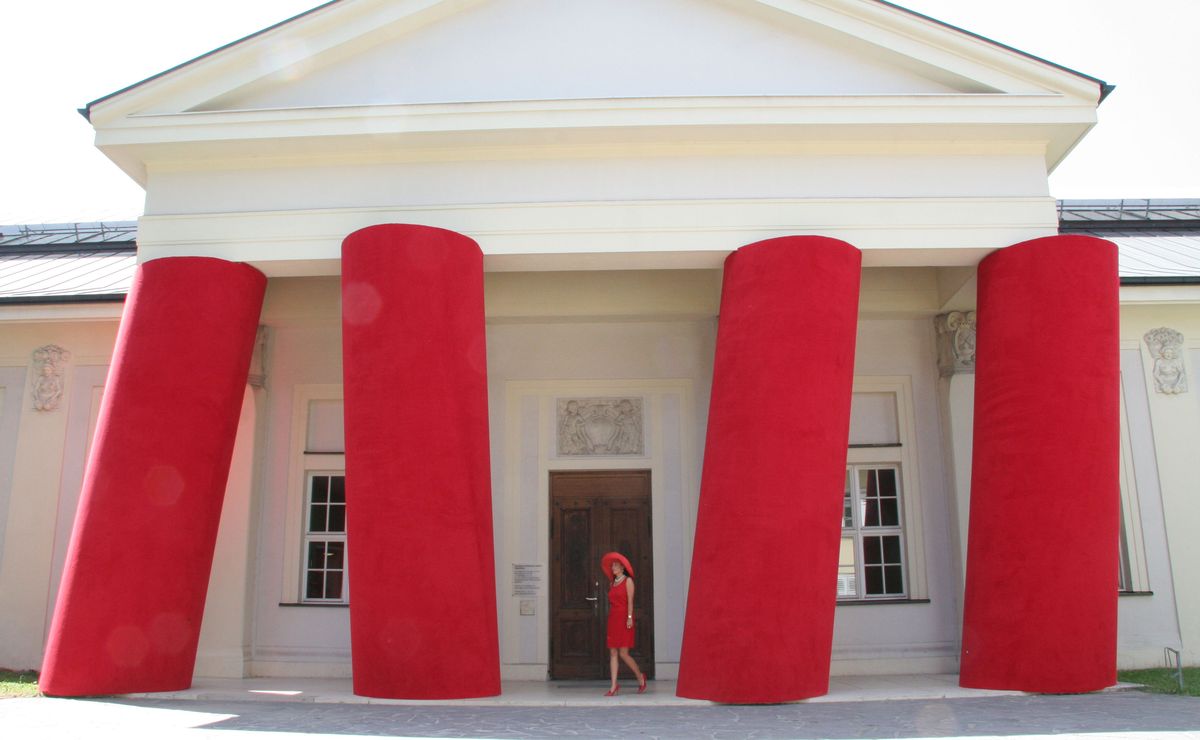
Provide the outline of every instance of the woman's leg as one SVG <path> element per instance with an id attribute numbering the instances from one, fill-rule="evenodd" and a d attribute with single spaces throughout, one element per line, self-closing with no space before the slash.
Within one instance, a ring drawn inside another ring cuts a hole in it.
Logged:
<path id="1" fill-rule="evenodd" d="M 636 662 L 629 653 L 629 648 L 622 648 L 613 652 L 619 655 L 620 659 L 632 670 L 640 686 L 644 683 L 644 677 Z M 612 663 L 614 684 L 616 679 L 616 655 L 613 656 Z"/>
<path id="2" fill-rule="evenodd" d="M 610 648 L 610 673 L 611 679 L 610 692 L 614 692 L 617 688 L 618 662 L 618 650 L 615 648 Z"/>

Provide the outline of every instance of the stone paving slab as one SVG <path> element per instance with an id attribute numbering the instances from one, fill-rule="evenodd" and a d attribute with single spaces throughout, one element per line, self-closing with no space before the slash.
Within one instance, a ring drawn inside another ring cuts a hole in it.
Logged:
<path id="1" fill-rule="evenodd" d="M 1200 740 L 1200 698 L 1121 692 L 1066 696 L 1013 696 L 929 700 L 808 703 L 761 706 L 658 706 L 548 707 L 394 706 L 283 702 L 132 700 L 13 699 L 0 702 L 0 735 L 17 738 L 224 738 L 352 738 L 356 737 L 483 738 L 829 738 L 1079 738 L 1083 740 Z"/>

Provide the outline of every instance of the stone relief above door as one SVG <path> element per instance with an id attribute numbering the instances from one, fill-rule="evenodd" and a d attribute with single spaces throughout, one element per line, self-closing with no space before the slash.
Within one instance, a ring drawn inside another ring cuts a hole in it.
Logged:
<path id="1" fill-rule="evenodd" d="M 645 456 L 644 431 L 644 403 L 641 397 L 610 397 L 606 398 L 557 398 L 557 456 L 605 456 L 614 455 Z"/>

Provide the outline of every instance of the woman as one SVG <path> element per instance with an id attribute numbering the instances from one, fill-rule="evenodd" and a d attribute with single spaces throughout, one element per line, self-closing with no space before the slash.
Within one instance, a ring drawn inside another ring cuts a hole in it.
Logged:
<path id="1" fill-rule="evenodd" d="M 610 552 L 602 557 L 602 568 L 606 573 L 611 573 L 611 586 L 608 594 L 609 612 L 607 627 L 607 645 L 609 649 L 611 685 L 605 696 L 615 696 L 620 689 L 617 683 L 618 667 L 618 657 L 632 670 L 639 683 L 638 694 L 644 693 L 646 689 L 646 678 L 628 651 L 634 644 L 634 593 L 633 570 L 628 560 L 620 553 Z"/>

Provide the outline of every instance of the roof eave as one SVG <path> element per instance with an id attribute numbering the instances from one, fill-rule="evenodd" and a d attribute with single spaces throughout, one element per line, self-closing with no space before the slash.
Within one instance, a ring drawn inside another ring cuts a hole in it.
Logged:
<path id="1" fill-rule="evenodd" d="M 133 83 L 125 87 L 89 102 L 77 111 L 86 119 L 91 122 L 92 109 L 98 105 L 132 90 L 164 77 L 200 61 L 220 53 L 228 49 L 260 36 L 267 34 L 276 29 L 317 12 L 329 6 L 342 2 L 342 0 L 330 0 L 310 9 L 218 47 L 163 71 Z"/>
<path id="2" fill-rule="evenodd" d="M 1095 84 L 1098 86 L 1097 106 L 1117 87 L 1096 77 L 1065 66 L 995 40 L 918 12 L 886 0 L 874 0 L 879 4 L 884 5 L 935 24 L 1016 54 L 1044 65 L 1054 68 Z"/>

